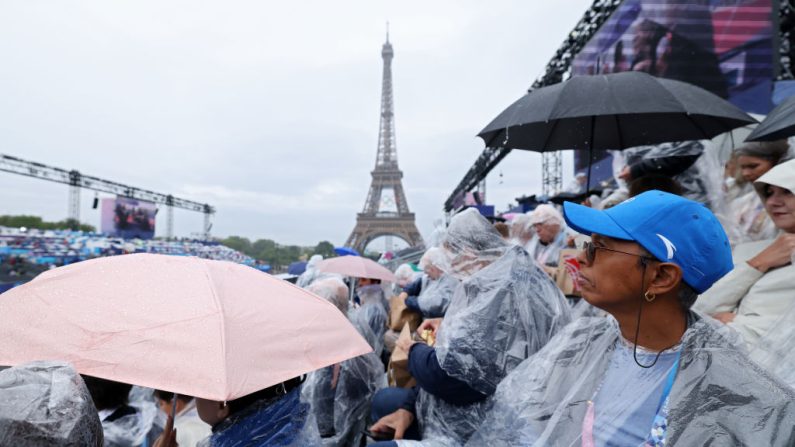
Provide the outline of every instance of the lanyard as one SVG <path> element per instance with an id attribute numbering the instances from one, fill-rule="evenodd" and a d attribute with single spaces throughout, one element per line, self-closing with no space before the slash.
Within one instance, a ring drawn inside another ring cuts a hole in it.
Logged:
<path id="1" fill-rule="evenodd" d="M 667 406 L 666 404 L 676 377 L 681 356 L 681 348 L 677 353 L 676 358 L 666 378 L 665 384 L 655 415 L 653 424 L 659 419 L 663 419 L 667 418 Z M 581 447 L 594 447 L 595 445 L 593 434 L 594 433 L 595 411 L 593 400 L 588 400 L 585 417 L 583 421 L 581 435 Z M 598 388 L 594 396 L 599 392 Z"/>
<path id="2" fill-rule="evenodd" d="M 662 393 L 661 398 L 656 411 L 656 416 L 662 416 L 661 411 L 664 405 L 667 400 L 673 385 L 676 376 L 678 371 L 678 367 L 681 356 L 681 348 L 678 353 L 675 361 L 667 377 L 665 386 Z"/>

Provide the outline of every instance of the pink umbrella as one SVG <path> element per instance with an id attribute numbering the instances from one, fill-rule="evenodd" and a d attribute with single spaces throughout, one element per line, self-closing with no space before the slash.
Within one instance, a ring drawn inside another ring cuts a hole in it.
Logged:
<path id="1" fill-rule="evenodd" d="M 13 365 L 36 360 L 66 360 L 82 374 L 220 401 L 232 400 L 303 374 L 371 351 L 370 347 L 343 315 L 332 304 L 302 289 L 246 266 L 227 262 L 149 254 L 134 254 L 95 259 L 48 271 L 30 282 L 0 295 L 0 365 Z"/>
<path id="2" fill-rule="evenodd" d="M 397 282 L 393 273 L 379 264 L 367 258 L 350 256 L 342 256 L 321 261 L 314 267 L 319 271 L 338 274 L 351 277 L 377 279 L 388 282 Z"/>

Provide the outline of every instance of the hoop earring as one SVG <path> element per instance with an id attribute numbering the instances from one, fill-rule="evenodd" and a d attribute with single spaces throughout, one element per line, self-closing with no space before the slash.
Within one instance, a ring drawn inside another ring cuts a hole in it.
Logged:
<path id="1" fill-rule="evenodd" d="M 277 395 L 286 395 L 287 393 L 286 387 L 283 381 L 281 384 L 281 388 L 277 390 Z"/>
<path id="2" fill-rule="evenodd" d="M 646 301 L 650 303 L 654 301 L 656 298 L 656 294 L 652 293 L 649 292 L 651 291 L 647 291 L 644 293 L 644 297 Z"/>

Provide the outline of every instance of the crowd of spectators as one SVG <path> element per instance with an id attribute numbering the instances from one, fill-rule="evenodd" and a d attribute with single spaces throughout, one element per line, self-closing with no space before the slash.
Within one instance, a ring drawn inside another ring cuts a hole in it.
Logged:
<path id="1" fill-rule="evenodd" d="M 702 144 L 676 143 L 622 154 L 625 164 L 617 168 L 615 190 L 583 193 L 577 203 L 545 204 L 496 226 L 471 208 L 453 216 L 446 228 L 438 228 L 418 266 L 404 264 L 395 271 L 396 285 L 373 278 L 349 278 L 318 270 L 319 257 L 311 259 L 296 284 L 324 299 L 346 317 L 373 350 L 226 403 L 182 396 L 177 404 L 176 434 L 161 425 L 172 394 L 82 377 L 63 364 L 35 364 L 0 372 L 0 392 L 10 389 L 16 398 L 5 406 L 38 398 L 19 388 L 26 381 L 51 391 L 59 386 L 72 394 L 81 445 L 145 445 L 277 445 L 347 446 L 620 445 L 795 445 L 795 160 L 790 159 L 786 142 L 740 144 L 726 164 L 721 185 L 698 173 L 707 149 Z M 198 241 L 124 240 L 73 232 L 25 232 L 4 228 L 0 234 L 0 256 L 34 265 L 56 265 L 97 256 L 141 252 L 190 255 L 248 263 L 253 260 L 221 245 Z M 47 436 L 57 440 L 69 435 L 73 427 L 58 419 Z M 16 427 L 25 423 L 0 402 L 0 416 Z M 17 435 L 0 427 L 0 443 Z M 290 429 L 277 434 L 270 429 L 276 425 Z M 577 284 L 573 290 L 560 275 Z"/>
<path id="2" fill-rule="evenodd" d="M 174 239 L 170 240 L 152 239 L 147 240 L 112 237 L 97 233 L 66 230 L 46 230 L 0 227 L 0 293 L 14 286 L 30 280 L 38 274 L 48 269 L 98 257 L 137 253 L 149 253 L 182 256 L 194 256 L 206 259 L 227 261 L 255 266 L 257 262 L 251 257 L 217 242 L 194 239 Z"/>

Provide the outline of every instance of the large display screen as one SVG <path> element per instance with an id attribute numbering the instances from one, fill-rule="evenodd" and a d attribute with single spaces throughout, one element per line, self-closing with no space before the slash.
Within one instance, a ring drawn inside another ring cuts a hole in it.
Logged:
<path id="1" fill-rule="evenodd" d="M 646 72 L 655 76 L 683 81 L 702 87 L 728 100 L 749 113 L 767 114 L 772 107 L 772 88 L 775 75 L 777 7 L 772 0 L 624 0 L 574 59 L 572 65 L 572 75 L 601 74 L 634 70 Z M 586 154 L 576 154 L 575 169 L 580 170 L 587 166 Z M 606 158 L 606 153 L 594 153 L 594 161 Z"/>
<path id="2" fill-rule="evenodd" d="M 156 208 L 155 204 L 128 198 L 106 198 L 102 200 L 101 215 L 101 231 L 109 235 L 129 239 L 133 238 L 148 239 L 154 237 Z"/>

